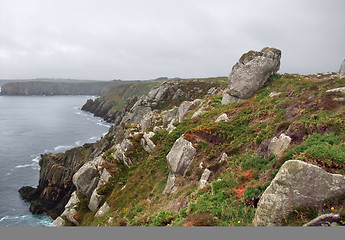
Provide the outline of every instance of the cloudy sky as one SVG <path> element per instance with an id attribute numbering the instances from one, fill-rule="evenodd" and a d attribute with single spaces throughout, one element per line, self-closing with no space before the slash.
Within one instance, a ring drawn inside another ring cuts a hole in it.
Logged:
<path id="1" fill-rule="evenodd" d="M 345 57 L 345 0 L 339 0 L 211 0 L 0 0 L 0 79 L 13 78 L 38 78 L 42 77 L 90 79 L 150 79 L 162 76 L 173 77 L 196 77 L 225 76 L 229 74 L 232 67 L 243 53 L 252 49 L 259 50 L 267 46 L 282 49 L 281 73 L 311 73 L 337 71 Z"/>

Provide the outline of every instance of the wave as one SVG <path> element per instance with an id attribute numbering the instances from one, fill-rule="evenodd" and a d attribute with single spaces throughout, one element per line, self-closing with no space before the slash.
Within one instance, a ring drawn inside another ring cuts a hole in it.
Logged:
<path id="1" fill-rule="evenodd" d="M 36 163 L 38 163 L 40 159 L 40 156 L 38 156 L 32 159 L 32 161 Z"/>
<path id="2" fill-rule="evenodd" d="M 18 165 L 13 168 L 21 168 L 32 167 L 36 164 L 34 163 L 30 164 Z"/>
<path id="3" fill-rule="evenodd" d="M 1 218 L 0 221 L 0 226 L 18 226 L 23 225 L 28 226 L 51 226 L 53 220 L 48 216 L 46 215 L 36 215 L 28 214 L 30 215 L 13 216 L 9 216 L 7 215 Z"/>
<path id="4" fill-rule="evenodd" d="M 63 150 L 67 150 L 73 148 L 73 146 L 60 145 L 54 148 L 54 150 L 55 152 Z"/>
<path id="5" fill-rule="evenodd" d="M 103 126 L 109 128 L 112 126 L 110 124 L 106 124 L 102 122 L 98 122 L 97 125 Z"/>

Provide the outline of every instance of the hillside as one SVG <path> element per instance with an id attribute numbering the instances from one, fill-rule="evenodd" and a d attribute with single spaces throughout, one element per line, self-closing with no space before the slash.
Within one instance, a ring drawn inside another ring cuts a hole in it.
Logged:
<path id="1" fill-rule="evenodd" d="M 107 135 L 98 142 L 70 150 L 63 154 L 45 154 L 40 161 L 40 182 L 37 188 L 25 187 L 20 190 L 23 197 L 31 201 L 30 210 L 35 213 L 47 212 L 55 218 L 54 226 L 70 225 L 91 226 L 281 226 L 324 225 L 345 225 L 345 113 L 344 78 L 335 73 L 310 75 L 278 74 L 280 55 L 280 50 L 266 48 L 259 52 L 251 51 L 243 55 L 233 68 L 228 81 L 226 77 L 202 79 L 187 79 L 162 83 L 134 102 L 128 101 L 125 106 L 125 114 L 119 117 Z M 250 72 L 255 74 L 255 85 L 249 82 Z M 246 75 L 240 73 L 245 68 Z"/>
<path id="2" fill-rule="evenodd" d="M 136 83 L 133 81 L 122 81 L 118 80 L 110 81 L 102 81 L 80 80 L 58 79 L 36 79 L 32 81 L 24 81 L 17 82 L 13 81 L 9 81 L 1 86 L 1 95 L 45 95 L 49 96 L 54 95 L 101 95 L 107 91 L 112 87 Z"/>

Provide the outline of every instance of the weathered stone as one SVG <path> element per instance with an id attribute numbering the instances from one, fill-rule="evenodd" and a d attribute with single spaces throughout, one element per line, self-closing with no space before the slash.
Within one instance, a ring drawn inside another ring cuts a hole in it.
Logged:
<path id="1" fill-rule="evenodd" d="M 200 115 L 201 115 L 201 114 L 206 112 L 206 110 L 205 110 L 207 106 L 203 106 L 197 110 L 192 116 L 191 119 L 192 119 Z"/>
<path id="2" fill-rule="evenodd" d="M 317 166 L 296 160 L 289 160 L 283 164 L 276 176 L 260 198 L 253 222 L 254 226 L 270 226 L 279 225 L 282 219 L 287 216 L 294 209 L 300 207 L 318 207 L 325 200 L 345 193 L 345 175 L 333 174 L 329 173 Z"/>
<path id="3" fill-rule="evenodd" d="M 222 121 L 228 121 L 229 119 L 226 113 L 224 113 L 218 117 L 215 121 L 216 123 Z"/>
<path id="4" fill-rule="evenodd" d="M 200 179 L 199 184 L 199 188 L 204 188 L 206 185 L 207 187 L 208 181 L 212 172 L 208 169 L 206 168 L 203 173 Z"/>
<path id="5" fill-rule="evenodd" d="M 74 174 L 72 179 L 73 183 L 82 194 L 89 198 L 96 187 L 99 179 L 99 174 L 97 166 L 98 164 L 97 159 L 96 161 L 92 161 L 88 162 L 85 164 Z"/>
<path id="6" fill-rule="evenodd" d="M 141 146 L 143 147 L 145 151 L 150 152 L 151 152 L 155 149 L 156 145 L 154 144 L 150 138 L 151 138 L 156 134 L 152 132 L 148 132 L 150 133 L 144 133 L 143 137 L 140 141 Z"/>
<path id="7" fill-rule="evenodd" d="M 331 214 L 324 214 L 318 217 L 303 225 L 304 226 L 331 226 L 333 222 L 334 223 L 340 223 L 341 217 L 337 214 L 329 213 Z"/>
<path id="8" fill-rule="evenodd" d="M 101 216 L 108 212 L 110 209 L 110 207 L 106 201 L 102 206 L 97 212 L 94 217 L 96 218 Z"/>
<path id="9" fill-rule="evenodd" d="M 221 162 L 219 163 L 226 161 L 229 157 L 226 153 L 222 153 L 222 155 L 218 158 L 218 162 Z"/>
<path id="10" fill-rule="evenodd" d="M 58 217 L 53 221 L 51 226 L 54 227 L 61 227 L 65 225 L 65 220 L 59 216 L 60 217 Z"/>
<path id="11" fill-rule="evenodd" d="M 210 95 L 214 95 L 218 94 L 221 90 L 216 87 L 212 87 L 208 90 L 207 94 Z"/>
<path id="12" fill-rule="evenodd" d="M 162 118 L 163 124 L 164 125 L 171 123 L 172 121 L 177 122 L 178 120 L 178 107 L 174 106 L 172 109 L 163 111 L 161 114 Z"/>
<path id="13" fill-rule="evenodd" d="M 339 72 L 339 76 L 342 78 L 345 77 L 345 60 L 344 60 L 341 65 Z"/>
<path id="14" fill-rule="evenodd" d="M 271 92 L 269 96 L 270 97 L 272 97 L 277 96 L 281 94 L 280 92 Z"/>
<path id="15" fill-rule="evenodd" d="M 174 121 L 172 121 L 172 122 L 168 124 L 167 129 L 168 132 L 170 133 L 175 129 L 177 128 L 173 125 Z"/>
<path id="16" fill-rule="evenodd" d="M 240 99 L 236 97 L 230 95 L 228 90 L 225 90 L 223 93 L 223 95 L 221 103 L 223 105 L 227 105 L 231 103 L 234 103 L 240 101 Z"/>
<path id="17" fill-rule="evenodd" d="M 340 92 L 344 94 L 345 94 L 345 87 L 338 87 L 340 88 L 336 88 L 325 91 L 327 92 Z"/>
<path id="18" fill-rule="evenodd" d="M 91 211 L 95 211 L 99 206 L 104 197 L 104 195 L 99 195 L 97 192 L 97 187 L 93 192 L 90 198 L 89 205 L 88 203 L 88 207 Z"/>
<path id="19" fill-rule="evenodd" d="M 71 197 L 65 207 L 65 209 L 63 213 L 61 214 L 62 218 L 63 216 L 67 218 L 70 221 L 76 225 L 79 225 L 79 222 L 74 218 L 77 212 L 76 210 L 77 204 L 79 201 L 79 197 L 78 199 L 77 193 L 75 190 L 71 195 Z"/>
<path id="20" fill-rule="evenodd" d="M 242 56 L 238 62 L 234 66 L 229 76 L 229 87 L 230 95 L 238 98 L 243 99 L 250 97 L 256 91 L 261 88 L 268 79 L 271 74 L 276 73 L 279 69 L 280 65 L 281 51 L 277 49 L 273 48 L 263 48 L 260 52 L 250 51 Z"/>
<path id="21" fill-rule="evenodd" d="M 175 185 L 176 175 L 172 173 L 169 173 L 166 186 L 164 190 L 163 189 L 163 194 L 168 194 L 176 192 L 177 188 Z"/>
<path id="22" fill-rule="evenodd" d="M 182 136 L 178 139 L 177 139 L 167 156 L 167 159 L 173 173 L 176 173 L 183 176 L 190 163 L 194 157 L 196 150 L 193 146 L 191 142 L 185 140 L 183 136 Z"/>
<path id="23" fill-rule="evenodd" d="M 111 174 L 107 171 L 108 170 L 104 168 L 101 175 L 100 179 L 97 186 L 98 187 L 107 183 L 108 183 L 111 177 Z"/>
<path id="24" fill-rule="evenodd" d="M 180 89 L 178 89 L 175 93 L 172 98 L 173 100 L 181 97 L 185 96 L 185 93 Z"/>
<path id="25" fill-rule="evenodd" d="M 180 106 L 178 108 L 178 121 L 181 122 L 185 117 L 188 112 L 192 110 L 199 105 L 202 101 L 203 100 L 197 99 L 193 100 L 195 101 L 186 101 L 182 102 Z"/>
<path id="26" fill-rule="evenodd" d="M 275 137 L 273 138 L 268 146 L 268 149 L 270 153 L 275 155 L 278 158 L 282 156 L 285 151 L 289 146 L 291 142 L 291 138 L 283 133 L 278 137 L 280 138 Z"/>
<path id="27" fill-rule="evenodd" d="M 131 165 L 132 163 L 131 159 L 125 155 L 125 153 L 133 148 L 133 143 L 127 138 L 123 140 L 122 143 L 115 146 L 116 147 L 116 151 L 114 154 L 114 158 L 118 159 L 120 161 L 127 166 Z"/>

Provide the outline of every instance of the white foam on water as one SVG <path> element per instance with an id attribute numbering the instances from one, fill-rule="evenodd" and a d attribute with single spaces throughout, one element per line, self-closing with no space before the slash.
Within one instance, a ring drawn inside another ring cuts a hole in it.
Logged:
<path id="1" fill-rule="evenodd" d="M 112 126 L 108 124 L 104 124 L 103 122 L 98 122 L 97 125 L 103 126 L 109 128 Z"/>
<path id="2" fill-rule="evenodd" d="M 76 141 L 75 144 L 77 146 L 81 146 L 81 141 Z"/>
<path id="3" fill-rule="evenodd" d="M 32 167 L 34 163 L 30 164 L 18 165 L 13 168 L 21 168 Z"/>
<path id="4" fill-rule="evenodd" d="M 67 150 L 73 148 L 73 146 L 60 145 L 56 147 L 55 146 L 54 151 Z"/>
<path id="5" fill-rule="evenodd" d="M 97 140 L 99 138 L 95 136 L 90 138 L 88 139 L 90 140 Z"/>
<path id="6" fill-rule="evenodd" d="M 40 156 L 38 156 L 33 159 L 32 160 L 33 162 L 38 163 L 40 159 Z"/>

